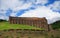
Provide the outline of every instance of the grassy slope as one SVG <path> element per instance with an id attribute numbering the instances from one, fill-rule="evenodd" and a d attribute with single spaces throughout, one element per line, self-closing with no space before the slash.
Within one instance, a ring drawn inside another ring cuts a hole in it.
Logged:
<path id="1" fill-rule="evenodd" d="M 44 30 L 42 28 L 38 28 L 31 26 L 18 24 L 10 24 L 7 22 L 0 22 L 0 30 L 9 29 L 33 29 Z"/>
<path id="2" fill-rule="evenodd" d="M 60 29 L 60 21 L 58 21 L 56 22 L 52 24 L 51 24 L 53 29 Z"/>

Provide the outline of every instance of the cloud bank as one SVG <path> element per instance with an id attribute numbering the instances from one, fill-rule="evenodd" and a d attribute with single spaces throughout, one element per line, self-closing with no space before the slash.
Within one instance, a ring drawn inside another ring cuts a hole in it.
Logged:
<path id="1" fill-rule="evenodd" d="M 34 10 L 26 11 L 27 12 L 23 14 L 18 17 L 38 17 L 39 18 L 46 17 L 47 21 L 48 19 L 48 24 L 52 23 L 56 21 L 59 16 L 60 18 L 60 14 L 58 12 L 54 12 L 48 8 L 44 6 L 40 7 L 39 7 Z M 59 20 L 59 19 L 58 18 L 58 20 Z"/>
<path id="2" fill-rule="evenodd" d="M 49 2 L 49 0 L 0 0 L 0 19 L 8 20 L 9 15 L 10 16 L 19 17 L 38 17 L 39 18 L 46 17 L 46 18 L 48 22 L 48 24 L 54 23 L 55 22 L 59 20 L 60 20 L 60 1 L 54 1 L 54 3 L 52 4 L 48 4 Z M 47 4 L 47 5 L 46 6 L 46 4 Z"/>

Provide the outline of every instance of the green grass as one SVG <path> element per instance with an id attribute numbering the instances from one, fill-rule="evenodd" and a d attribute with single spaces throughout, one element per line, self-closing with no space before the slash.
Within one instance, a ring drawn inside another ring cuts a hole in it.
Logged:
<path id="1" fill-rule="evenodd" d="M 56 22 L 52 24 L 51 24 L 53 29 L 60 29 L 60 21 L 58 21 Z"/>
<path id="2" fill-rule="evenodd" d="M 44 30 L 43 28 L 37 28 L 32 26 L 19 24 L 11 24 L 8 22 L 0 22 L 0 30 L 4 30 L 7 29 L 5 30 L 12 29 L 33 29 Z"/>

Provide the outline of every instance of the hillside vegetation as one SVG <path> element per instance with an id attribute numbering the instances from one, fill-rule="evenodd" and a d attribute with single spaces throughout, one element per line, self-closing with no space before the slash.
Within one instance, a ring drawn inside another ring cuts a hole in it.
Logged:
<path id="1" fill-rule="evenodd" d="M 10 31 L 12 30 L 8 31 L 6 30 L 13 29 L 29 29 L 27 30 L 32 29 L 38 30 L 37 29 L 41 30 L 45 30 L 41 28 L 38 28 L 31 26 L 19 24 L 10 24 L 9 22 L 5 21 L 1 21 L 0 24 L 0 38 L 15 38 L 16 35 L 16 38 L 23 38 L 21 37 L 26 38 L 60 38 L 60 30 L 55 31 L 57 30 L 55 30 L 47 32 L 45 32 L 47 31 L 43 32 L 39 31 L 41 32 L 37 31 L 28 31 L 28 33 L 25 31 L 20 31 L 18 30 L 19 31 L 14 30 L 16 31 Z M 56 22 L 52 24 L 51 24 L 53 29 L 60 29 L 60 21 L 58 21 Z"/>
<path id="2" fill-rule="evenodd" d="M 5 21 L 1 22 L 0 23 L 0 30 L 11 29 L 33 29 L 44 30 L 43 28 L 37 28 L 33 26 L 20 24 L 10 24 L 9 22 Z"/>
<path id="3" fill-rule="evenodd" d="M 60 29 L 60 21 L 58 21 L 56 22 L 52 24 L 51 24 L 53 29 Z"/>

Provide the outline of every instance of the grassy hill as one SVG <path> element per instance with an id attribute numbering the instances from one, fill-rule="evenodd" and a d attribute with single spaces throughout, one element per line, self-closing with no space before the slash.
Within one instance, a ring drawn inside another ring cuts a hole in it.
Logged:
<path id="1" fill-rule="evenodd" d="M 53 29 L 60 29 L 60 21 L 58 21 L 56 22 L 52 24 L 51 24 Z"/>
<path id="2" fill-rule="evenodd" d="M 36 29 L 43 30 L 43 28 L 37 28 L 33 26 L 24 25 L 18 24 L 8 24 L 10 23 L 4 20 L 0 20 L 0 30 L 9 29 Z M 56 22 L 52 24 L 51 24 L 53 29 L 60 29 L 60 21 L 58 21 Z"/>
<path id="3" fill-rule="evenodd" d="M 44 30 L 43 28 L 37 28 L 33 26 L 28 25 L 16 24 L 10 24 L 9 22 L 5 21 L 1 22 L 0 23 L 0 30 L 11 29 L 33 29 Z"/>
<path id="4" fill-rule="evenodd" d="M 0 35 L 3 37 L 0 37 L 0 38 L 5 37 L 5 38 L 9 37 L 8 38 L 16 36 L 16 37 L 21 38 L 23 36 L 24 38 L 27 37 L 31 38 L 29 37 L 34 38 L 60 38 L 60 30 L 56 31 L 56 30 L 48 32 L 40 32 L 42 33 L 38 32 L 36 34 L 36 31 L 31 33 L 30 32 L 28 33 L 24 32 L 23 34 L 22 30 L 20 34 L 20 32 L 15 32 L 15 31 L 9 33 L 10 32 L 9 31 L 5 31 L 4 33 L 4 31 L 0 31 Z M 2 21 L 1 23 L 0 21 L 0 30 L 4 30 L 8 29 L 6 30 L 11 29 L 36 29 L 37 31 L 37 29 L 41 30 L 45 30 L 41 28 L 38 28 L 31 26 L 18 24 L 8 24 L 10 23 L 6 21 Z M 58 21 L 56 22 L 52 24 L 51 24 L 53 28 L 54 29 L 60 29 L 60 21 Z M 8 36 L 8 33 L 10 34 Z M 28 35 L 25 35 L 26 34 Z"/>

